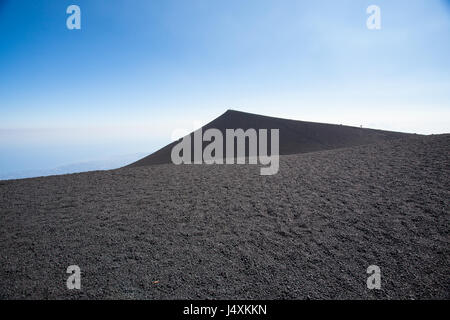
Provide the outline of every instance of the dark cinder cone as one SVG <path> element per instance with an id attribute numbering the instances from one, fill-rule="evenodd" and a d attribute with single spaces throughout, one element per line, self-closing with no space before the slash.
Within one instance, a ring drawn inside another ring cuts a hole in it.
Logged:
<path id="1" fill-rule="evenodd" d="M 250 128 L 257 129 L 279 129 L 280 140 L 279 143 L 279 151 L 281 155 L 302 153 L 362 145 L 380 142 L 403 137 L 410 136 L 411 134 L 339 125 L 320 123 L 301 121 L 278 118 L 232 110 L 228 110 L 223 114 L 201 128 L 204 131 L 210 128 L 215 128 L 220 130 L 225 138 L 225 129 L 236 129 L 240 128 L 246 130 Z M 171 163 L 171 151 L 173 147 L 179 141 L 175 141 L 144 158 L 132 163 L 127 167 L 133 167 L 160 164 Z"/>

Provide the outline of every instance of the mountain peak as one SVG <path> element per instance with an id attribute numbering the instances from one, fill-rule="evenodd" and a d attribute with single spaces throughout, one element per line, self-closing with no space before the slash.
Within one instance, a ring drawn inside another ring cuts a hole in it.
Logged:
<path id="1" fill-rule="evenodd" d="M 240 111 L 231 109 L 227 109 L 223 114 L 201 128 L 203 132 L 208 129 L 214 128 L 219 130 L 225 135 L 226 129 L 241 129 L 245 130 L 252 129 L 279 129 L 279 149 L 280 155 L 302 153 L 348 147 L 380 142 L 402 137 L 409 136 L 409 134 L 403 133 L 346 126 L 340 125 L 300 121 L 277 118 L 250 113 Z M 128 165 L 132 167 L 158 164 L 171 163 L 171 150 L 179 141 L 175 141 L 150 155 L 136 162 Z M 207 146 L 206 141 L 203 147 Z"/>

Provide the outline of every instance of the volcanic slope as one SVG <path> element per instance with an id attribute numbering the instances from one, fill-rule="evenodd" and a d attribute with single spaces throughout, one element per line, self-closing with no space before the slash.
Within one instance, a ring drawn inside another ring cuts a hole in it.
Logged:
<path id="1" fill-rule="evenodd" d="M 285 119 L 265 116 L 232 110 L 228 110 L 224 114 L 202 127 L 202 131 L 212 128 L 219 129 L 225 138 L 225 129 L 236 129 L 240 128 L 244 130 L 252 128 L 256 130 L 261 129 L 279 129 L 279 153 L 282 155 L 293 154 L 355 146 L 390 140 L 396 138 L 410 136 L 410 134 L 395 132 L 338 125 L 309 122 Z M 150 155 L 131 164 L 128 166 L 133 167 L 157 164 L 171 163 L 171 149 L 180 141 L 175 141 Z M 268 149 L 272 148 L 271 147 L 269 138 Z M 193 141 L 193 133 L 191 133 L 191 141 Z M 246 146 L 246 154 L 248 154 L 248 146 Z M 209 143 L 205 142 L 203 148 Z M 226 155 L 225 148 L 223 154 Z"/>
<path id="2" fill-rule="evenodd" d="M 71 299 L 75 298 L 118 299 L 371 299 L 449 299 L 450 261 L 449 257 L 450 135 L 414 136 L 348 148 L 281 156 L 279 173 L 271 176 L 260 176 L 258 165 L 179 165 L 167 164 L 19 180 L 0 181 L 0 299 Z M 81 269 L 81 290 L 68 290 L 66 268 L 77 264 Z M 370 264 L 381 267 L 381 290 L 369 290 L 366 284 Z"/>

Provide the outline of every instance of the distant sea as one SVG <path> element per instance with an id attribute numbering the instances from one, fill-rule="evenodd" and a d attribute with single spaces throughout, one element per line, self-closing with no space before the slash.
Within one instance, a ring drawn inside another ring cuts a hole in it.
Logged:
<path id="1" fill-rule="evenodd" d="M 134 153 L 136 154 L 131 154 L 115 156 L 110 157 L 106 159 L 80 162 L 63 165 L 48 169 L 34 169 L 14 171 L 10 172 L 0 173 L 0 180 L 17 179 L 37 177 L 44 176 L 64 174 L 98 170 L 107 170 L 119 168 L 142 158 L 149 154 L 147 153 Z"/>

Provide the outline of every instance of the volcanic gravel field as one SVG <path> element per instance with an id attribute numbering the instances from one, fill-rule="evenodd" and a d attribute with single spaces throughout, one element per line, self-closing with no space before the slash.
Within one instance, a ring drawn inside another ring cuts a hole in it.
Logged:
<path id="1" fill-rule="evenodd" d="M 396 299 L 449 299 L 450 287 L 449 235 L 450 161 L 450 135 L 429 136 L 413 136 L 363 146 L 281 156 L 279 173 L 272 176 L 260 176 L 258 165 L 175 165 L 167 164 L 0 182 L 0 299 Z M 67 268 L 70 264 L 81 267 L 81 290 L 66 289 Z M 368 265 L 381 267 L 381 290 L 369 290 L 366 285 Z"/>

